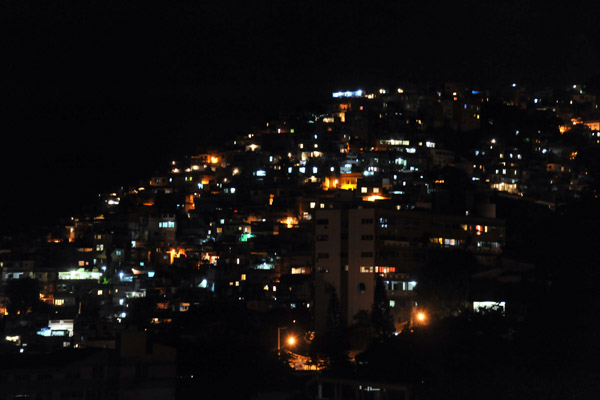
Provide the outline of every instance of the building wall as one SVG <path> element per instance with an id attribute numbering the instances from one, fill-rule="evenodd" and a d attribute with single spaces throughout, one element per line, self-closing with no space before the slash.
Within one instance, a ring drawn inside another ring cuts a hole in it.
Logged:
<path id="1" fill-rule="evenodd" d="M 374 209 L 355 209 L 348 211 L 348 244 L 347 248 L 348 254 L 348 278 L 347 282 L 348 299 L 345 311 L 350 323 L 354 320 L 351 319 L 361 310 L 370 310 L 373 301 L 374 291 L 374 275 L 373 268 L 375 265 L 376 255 L 375 240 L 375 230 L 376 222 Z M 363 272 L 360 271 L 362 266 Z M 364 272 L 366 267 L 366 271 L 372 272 Z"/>

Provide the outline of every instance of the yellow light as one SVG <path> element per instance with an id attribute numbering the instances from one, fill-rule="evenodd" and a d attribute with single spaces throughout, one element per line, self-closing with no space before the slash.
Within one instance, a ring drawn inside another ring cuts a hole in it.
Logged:
<path id="1" fill-rule="evenodd" d="M 374 201 L 382 200 L 386 199 L 386 197 L 379 195 L 373 195 L 369 196 L 364 196 L 363 199 L 365 201 L 376 202 Z"/>
<path id="2" fill-rule="evenodd" d="M 215 156 L 212 156 L 210 160 L 211 160 L 211 163 L 215 164 L 219 162 L 219 158 Z"/>
<path id="3" fill-rule="evenodd" d="M 172 249 L 168 252 L 170 256 L 170 264 L 173 264 L 175 258 L 179 258 L 182 256 L 186 257 L 187 256 L 185 250 L 183 249 Z"/>
<path id="4" fill-rule="evenodd" d="M 295 337 L 291 336 L 289 337 L 288 337 L 287 341 L 288 345 L 292 346 L 294 345 L 296 341 Z"/>
<path id="5" fill-rule="evenodd" d="M 288 227 L 286 228 L 292 228 L 298 225 L 298 219 L 295 217 L 291 217 L 292 216 L 279 220 L 279 222 L 284 224 Z"/>

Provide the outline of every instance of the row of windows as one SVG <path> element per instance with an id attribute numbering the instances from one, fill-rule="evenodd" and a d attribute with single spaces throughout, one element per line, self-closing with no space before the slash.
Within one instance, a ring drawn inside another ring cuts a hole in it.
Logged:
<path id="1" fill-rule="evenodd" d="M 317 255 L 317 259 L 329 259 L 330 256 L 329 253 L 318 253 Z M 374 253 L 372 252 L 361 252 L 361 257 L 366 258 L 373 257 Z M 342 257 L 346 257 L 347 255 L 347 253 L 345 252 L 341 252 L 340 255 Z"/>
<path id="2" fill-rule="evenodd" d="M 317 235 L 316 239 L 318 240 L 316 241 L 328 241 L 328 235 Z M 361 240 L 369 241 L 374 239 L 374 235 L 362 235 L 361 238 Z M 343 239 L 347 239 L 347 235 L 346 237 L 341 238 Z"/>
<path id="3" fill-rule="evenodd" d="M 385 274 L 389 273 L 393 273 L 397 272 L 395 267 L 367 266 L 361 266 L 360 268 L 360 272 L 363 273 L 380 273 Z"/>

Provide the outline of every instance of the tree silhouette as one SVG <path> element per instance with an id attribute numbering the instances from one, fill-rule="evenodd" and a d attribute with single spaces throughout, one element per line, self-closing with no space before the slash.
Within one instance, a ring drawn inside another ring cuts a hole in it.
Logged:
<path id="1" fill-rule="evenodd" d="M 389 307 L 389 302 L 386 293 L 386 289 L 382 277 L 376 273 L 374 293 L 374 299 L 371 311 L 371 321 L 374 331 L 375 337 L 378 339 L 383 339 L 392 335 L 395 331 L 393 320 Z"/>
<path id="2" fill-rule="evenodd" d="M 6 294 L 9 300 L 9 303 L 7 309 L 9 315 L 14 315 L 18 313 L 22 314 L 37 308 L 40 302 L 39 295 L 39 283 L 37 280 L 30 278 L 25 278 L 21 279 L 17 279 L 9 280 L 6 287 Z"/>
<path id="3" fill-rule="evenodd" d="M 418 284 L 416 288 L 419 303 L 425 306 L 431 312 L 442 318 L 460 314 L 467 308 L 470 286 L 470 280 L 473 273 L 477 270 L 478 264 L 474 256 L 465 250 L 460 249 L 454 250 L 440 249 L 431 253 L 429 260 L 417 273 Z"/>

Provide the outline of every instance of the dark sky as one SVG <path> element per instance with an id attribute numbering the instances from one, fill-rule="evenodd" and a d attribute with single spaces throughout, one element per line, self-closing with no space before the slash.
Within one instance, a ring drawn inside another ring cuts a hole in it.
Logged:
<path id="1" fill-rule="evenodd" d="M 282 109 L 292 109 L 328 96 L 332 90 L 350 89 L 372 85 L 392 85 L 407 81 L 429 81 L 462 80 L 482 83 L 527 82 L 539 84 L 581 82 L 598 73 L 600 62 L 598 8 L 590 2 L 570 1 L 557 5 L 539 1 L 466 1 L 460 2 L 356 0 L 315 1 L 266 0 L 260 1 L 161 1 L 129 2 L 121 0 L 71 1 L 47 0 L 5 0 L 0 6 L 0 116 L 2 132 L 1 174 L 4 184 L 0 206 L 2 224 L 42 189 L 29 186 L 38 181 L 44 191 L 53 193 L 54 181 L 64 192 L 63 204 L 75 204 L 101 186 L 152 168 L 165 152 L 187 148 L 191 142 L 197 145 L 221 130 L 224 119 L 231 132 Z M 38 213 L 51 215 L 53 210 L 40 204 Z"/>

